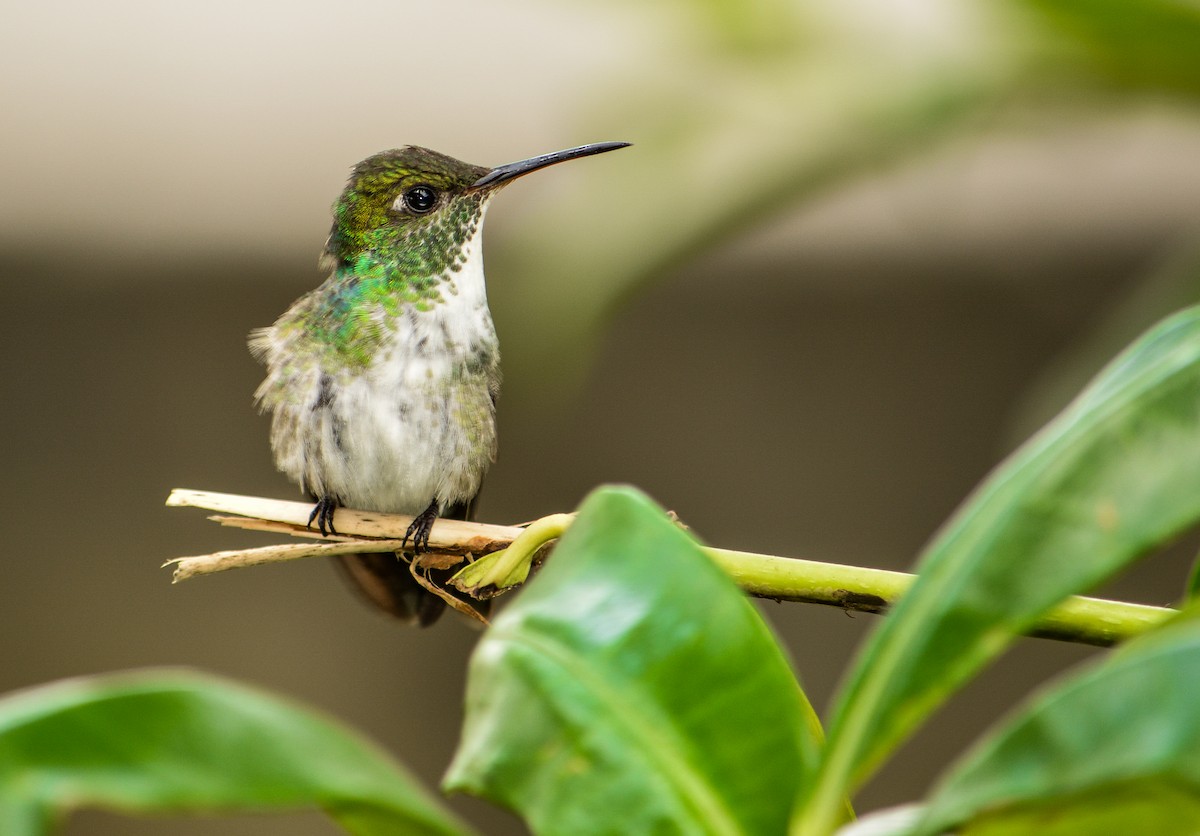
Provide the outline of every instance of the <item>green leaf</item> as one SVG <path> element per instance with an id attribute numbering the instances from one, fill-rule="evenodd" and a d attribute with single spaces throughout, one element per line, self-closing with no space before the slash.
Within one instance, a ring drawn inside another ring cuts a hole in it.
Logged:
<path id="1" fill-rule="evenodd" d="M 805 832 L 827 833 L 842 797 L 956 688 L 1000 652 L 1033 621 L 1066 596 L 1094 586 L 1143 553 L 1169 539 L 1200 518 L 1200 308 L 1194 307 L 1163 322 L 1116 359 L 1075 403 L 992 474 L 943 529 L 920 561 L 918 580 L 865 646 L 841 693 L 830 728 L 829 743 L 816 790 L 799 816 Z"/>
<path id="2" fill-rule="evenodd" d="M 1200 831 L 1200 799 L 1191 791 L 1176 790 L 1163 782 L 1151 780 L 1143 782 L 1126 782 L 1039 805 L 1031 805 L 1001 812 L 994 816 L 985 816 L 953 832 L 958 836 L 1026 836 L 1031 833 L 1040 836 L 1128 836 L 1132 834 L 1156 834 L 1160 836 L 1193 836 Z M 905 831 L 903 836 L 911 836 L 911 831 Z"/>
<path id="3" fill-rule="evenodd" d="M 1023 0 L 1023 5 L 1032 10 L 1057 33 L 1079 47 L 1090 67 L 1103 78 L 1120 86 L 1181 93 L 1194 98 L 1200 93 L 1200 5 L 1178 0 Z"/>
<path id="4" fill-rule="evenodd" d="M 779 833 L 785 829 L 796 785 L 815 763 L 820 732 L 813 714 L 774 638 L 752 605 L 683 531 L 646 497 L 629 489 L 606 488 L 591 494 L 546 566 L 495 621 L 476 650 L 470 667 L 465 734 L 446 780 L 447 787 L 479 794 L 519 811 L 537 833 Z"/>
<path id="5" fill-rule="evenodd" d="M 1128 644 L 1109 658 L 1039 696 L 953 768 L 934 794 L 915 832 L 928 835 L 959 824 L 967 825 L 963 832 L 996 834 L 1053 833 L 1194 833 L 1200 831 L 1200 713 L 1196 709 L 1196 695 L 1200 690 L 1200 612 L 1194 607 L 1186 616 Z"/>
<path id="6" fill-rule="evenodd" d="M 10 836 L 46 833 L 68 809 L 95 806 L 135 813 L 261 811 L 320 806 L 352 834 L 450 834 L 467 832 L 386 755 L 349 730 L 321 716 L 264 693 L 218 678 L 173 669 L 69 680 L 9 695 L 0 701 L 0 833 Z"/>

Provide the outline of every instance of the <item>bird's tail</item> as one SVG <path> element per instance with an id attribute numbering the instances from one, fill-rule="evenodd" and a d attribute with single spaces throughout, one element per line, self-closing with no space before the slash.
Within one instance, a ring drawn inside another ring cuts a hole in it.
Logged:
<path id="1" fill-rule="evenodd" d="M 412 576 L 408 562 L 393 552 L 341 555 L 334 558 L 343 575 L 363 600 L 405 623 L 428 627 L 439 618 L 446 606 L 445 601 L 427 590 Z M 463 503 L 449 507 L 441 516 L 445 518 L 467 520 L 471 515 L 471 503 Z M 467 603 L 486 617 L 490 609 L 490 602 L 467 599 Z M 430 578 L 435 584 L 448 579 L 456 570 L 441 571 L 433 570 Z"/>
<path id="2" fill-rule="evenodd" d="M 442 599 L 423 588 L 411 574 L 409 564 L 393 552 L 341 555 L 334 558 L 344 576 L 364 600 L 403 622 L 424 627 L 433 624 L 440 616 L 446 605 Z"/>

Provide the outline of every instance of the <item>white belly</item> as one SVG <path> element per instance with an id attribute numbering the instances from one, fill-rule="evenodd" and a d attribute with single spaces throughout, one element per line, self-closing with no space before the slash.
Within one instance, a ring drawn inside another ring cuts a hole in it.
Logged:
<path id="1" fill-rule="evenodd" d="M 496 435 L 491 386 L 487 373 L 470 371 L 449 358 L 432 359 L 408 356 L 400 346 L 385 360 L 339 389 L 328 410 L 328 432 L 323 432 L 316 458 L 322 462 L 320 480 L 324 489 L 350 507 L 398 513 L 420 513 L 436 498 L 443 506 L 473 498 L 496 451 Z"/>

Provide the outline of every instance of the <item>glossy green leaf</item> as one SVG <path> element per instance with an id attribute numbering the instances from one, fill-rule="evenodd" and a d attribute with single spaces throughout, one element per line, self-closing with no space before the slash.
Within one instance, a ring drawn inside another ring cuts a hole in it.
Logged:
<path id="1" fill-rule="evenodd" d="M 10 836 L 46 833 L 72 808 L 94 806 L 140 814 L 275 810 L 320 807 L 353 834 L 450 834 L 467 832 L 398 765 L 357 734 L 317 714 L 270 695 L 218 678 L 180 671 L 149 671 L 66 681 L 9 695 L 0 701 L 0 833 Z"/>
<path id="2" fill-rule="evenodd" d="M 1200 714 L 1195 705 L 1200 686 L 1200 612 L 1193 608 L 1189 615 L 1132 642 L 1107 659 L 1041 695 L 954 767 L 934 794 L 916 831 L 928 835 L 962 824 L 966 833 L 1008 834 L 1043 833 L 1200 833 Z"/>
<path id="3" fill-rule="evenodd" d="M 819 727 L 778 645 L 754 607 L 683 531 L 649 500 L 631 489 L 606 488 L 592 494 L 546 566 L 495 621 L 477 648 L 470 667 L 464 737 L 446 780 L 447 787 L 479 794 L 519 811 L 537 833 L 778 833 L 784 831 L 796 786 L 817 758 Z"/>
<path id="4" fill-rule="evenodd" d="M 1006 647 L 1017 634 L 1064 597 L 1092 587 L 1141 554 L 1176 535 L 1200 517 L 1200 309 L 1191 309 L 1166 320 L 1117 358 L 1067 410 L 994 472 L 940 532 L 920 562 L 918 580 L 861 652 L 837 703 L 817 792 L 807 800 L 798 822 L 814 833 L 827 832 L 840 799 L 950 693 Z"/>

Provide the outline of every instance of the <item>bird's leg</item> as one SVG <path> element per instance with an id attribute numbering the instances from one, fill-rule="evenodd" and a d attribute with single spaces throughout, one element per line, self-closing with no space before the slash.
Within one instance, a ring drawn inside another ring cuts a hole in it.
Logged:
<path id="1" fill-rule="evenodd" d="M 324 495 L 318 499 L 308 519 L 307 527 L 311 529 L 315 520 L 323 537 L 337 533 L 333 525 L 333 515 L 338 506 L 337 499 L 329 495 Z"/>
<path id="2" fill-rule="evenodd" d="M 432 527 L 439 514 L 439 505 L 436 497 L 425 510 L 415 517 L 405 533 L 402 544 L 407 544 L 408 540 L 412 538 L 414 552 L 419 554 L 428 550 L 429 543 Z"/>

